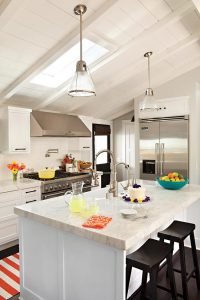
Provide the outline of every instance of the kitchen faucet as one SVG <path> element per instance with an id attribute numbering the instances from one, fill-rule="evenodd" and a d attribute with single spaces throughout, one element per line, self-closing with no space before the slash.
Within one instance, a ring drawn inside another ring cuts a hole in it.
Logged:
<path id="1" fill-rule="evenodd" d="M 95 157 L 94 165 L 94 169 L 95 175 L 94 174 L 95 183 L 93 184 L 97 185 L 97 172 L 96 165 L 97 157 L 101 154 L 105 152 L 107 152 L 111 157 L 111 166 L 110 183 L 110 187 L 108 192 L 113 194 L 113 197 L 117 197 L 118 195 L 117 183 L 116 176 L 116 165 L 114 156 L 113 152 L 107 149 L 105 149 L 98 152 Z"/>
<path id="2" fill-rule="evenodd" d="M 124 190 L 127 190 L 130 185 L 131 185 L 130 182 L 130 170 L 129 165 L 123 162 L 120 162 L 116 164 L 115 168 L 117 168 L 117 166 L 122 165 L 124 165 L 127 170 L 127 176 L 128 180 L 127 178 L 128 181 L 126 186 L 123 186 L 123 184 L 120 185 L 122 186 Z"/>

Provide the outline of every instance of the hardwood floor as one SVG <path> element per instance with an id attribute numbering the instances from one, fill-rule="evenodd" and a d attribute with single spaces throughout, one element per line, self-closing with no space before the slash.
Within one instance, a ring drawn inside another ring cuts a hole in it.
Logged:
<path id="1" fill-rule="evenodd" d="M 197 289 L 196 282 L 194 278 L 191 278 L 188 283 L 189 297 L 190 300 L 200 300 L 200 290 Z M 166 267 L 164 267 L 159 273 L 158 279 L 158 283 L 163 286 L 168 287 L 170 286 L 166 277 Z M 189 273 L 193 266 L 193 263 L 190 248 L 185 248 L 186 250 L 186 260 L 187 270 Z M 158 289 L 158 300 L 171 300 L 171 295 L 168 293 L 162 290 Z M 18 252 L 18 248 L 12 248 L 14 247 L 7 249 L 9 250 L 0 251 L 0 257 L 2 258 L 4 257 L 12 254 Z M 181 292 L 182 288 L 181 287 L 181 277 L 179 273 L 175 273 L 177 290 L 179 292 Z M 177 253 L 173 258 L 173 264 L 175 268 L 180 269 L 179 258 L 179 253 Z M 19 295 L 17 295 L 13 297 L 8 300 L 19 300 Z M 135 297 L 134 297 L 135 300 L 139 300 L 140 298 L 140 293 L 139 291 Z M 199 264 L 200 266 L 200 249 L 198 252 L 198 256 Z M 179 299 L 183 299 L 180 296 Z M 128 298 L 132 300 L 133 298 Z"/>
<path id="2" fill-rule="evenodd" d="M 188 283 L 189 300 L 200 300 L 200 290 L 197 289 L 196 282 L 194 278 L 191 278 Z M 169 283 L 166 277 L 166 265 L 159 273 L 158 280 L 158 284 L 169 288 Z M 187 272 L 189 273 L 193 268 L 193 263 L 190 248 L 185 248 L 186 250 L 186 260 Z M 172 299 L 170 293 L 164 291 L 158 288 L 157 290 L 158 294 L 158 300 L 170 300 Z M 182 295 L 181 277 L 179 273 L 175 272 L 175 273 L 177 292 L 180 292 Z M 176 269 L 180 269 L 179 257 L 179 253 L 178 253 L 174 255 L 173 260 L 173 264 Z M 139 300 L 140 298 L 140 292 L 133 298 L 129 298 L 130 300 L 134 299 L 135 300 Z M 198 255 L 199 267 L 200 265 L 200 251 L 198 251 Z M 182 299 L 184 298 L 178 297 L 178 299 Z"/>

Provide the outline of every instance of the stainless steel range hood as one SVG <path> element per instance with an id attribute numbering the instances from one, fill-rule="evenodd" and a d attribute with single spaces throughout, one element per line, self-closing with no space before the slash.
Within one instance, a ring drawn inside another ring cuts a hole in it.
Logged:
<path id="1" fill-rule="evenodd" d="M 46 112 L 38 111 L 32 111 L 31 116 L 31 136 L 34 137 L 49 137 L 91 137 L 91 133 L 84 123 L 83 123 L 79 117 L 70 115 L 55 113 Z"/>

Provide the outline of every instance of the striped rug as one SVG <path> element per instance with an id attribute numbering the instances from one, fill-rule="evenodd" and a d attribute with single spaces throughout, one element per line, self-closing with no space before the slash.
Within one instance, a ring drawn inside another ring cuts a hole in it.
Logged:
<path id="1" fill-rule="evenodd" d="M 17 253 L 13 255 L 12 255 L 1 260 L 0 261 L 0 300 L 6 300 L 19 293 L 20 288 L 19 281 L 20 281 L 19 276 L 19 254 Z"/>

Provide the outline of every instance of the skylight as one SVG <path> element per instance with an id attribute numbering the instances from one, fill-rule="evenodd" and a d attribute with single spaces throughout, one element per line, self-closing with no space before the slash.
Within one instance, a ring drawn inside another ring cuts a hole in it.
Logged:
<path id="1" fill-rule="evenodd" d="M 76 66 L 76 63 L 79 59 L 79 42 L 76 44 L 66 52 L 54 62 L 45 69 L 30 81 L 32 83 L 52 88 L 56 88 L 63 83 L 73 77 Z M 87 39 L 83 39 L 83 60 L 85 60 L 88 65 L 92 64 L 100 58 L 104 56 L 109 50 Z"/>

